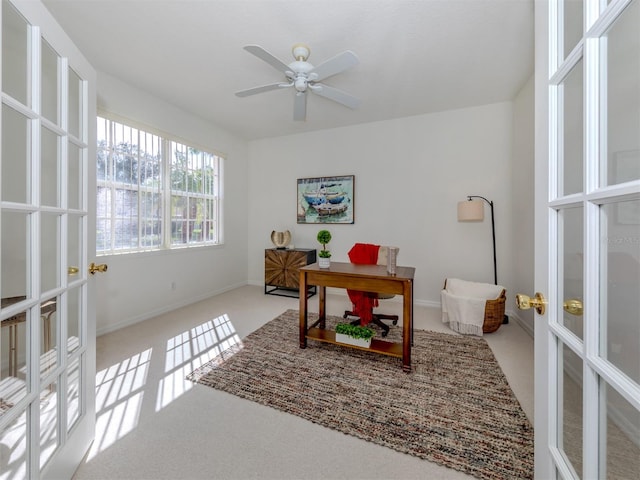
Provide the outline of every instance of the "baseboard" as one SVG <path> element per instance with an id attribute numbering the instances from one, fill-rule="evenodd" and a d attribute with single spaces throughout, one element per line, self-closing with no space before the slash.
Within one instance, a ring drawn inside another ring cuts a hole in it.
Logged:
<path id="1" fill-rule="evenodd" d="M 534 338 L 534 331 L 532 326 L 521 318 L 518 315 L 516 311 L 509 310 L 504 312 L 509 316 L 509 323 L 514 322 L 518 324 L 531 338 Z"/>

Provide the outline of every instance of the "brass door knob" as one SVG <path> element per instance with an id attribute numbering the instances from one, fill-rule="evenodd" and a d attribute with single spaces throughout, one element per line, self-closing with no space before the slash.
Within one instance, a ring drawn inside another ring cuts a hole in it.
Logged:
<path id="1" fill-rule="evenodd" d="M 74 275 L 78 274 L 79 270 L 79 268 L 74 266 L 70 266 L 69 268 L 68 266 L 68 275 Z"/>
<path id="2" fill-rule="evenodd" d="M 545 312 L 546 301 L 543 295 L 538 291 L 533 298 L 523 294 L 516 294 L 516 304 L 518 309 L 525 310 L 532 308 L 535 308 L 538 314 L 543 315 Z"/>
<path id="3" fill-rule="evenodd" d="M 89 266 L 89 273 L 93 275 L 97 272 L 106 272 L 108 268 L 107 264 L 96 264 L 92 262 Z"/>
<path id="4" fill-rule="evenodd" d="M 578 316 L 583 316 L 583 304 L 581 300 L 577 299 L 567 299 L 563 304 L 563 309 L 570 314 Z"/>

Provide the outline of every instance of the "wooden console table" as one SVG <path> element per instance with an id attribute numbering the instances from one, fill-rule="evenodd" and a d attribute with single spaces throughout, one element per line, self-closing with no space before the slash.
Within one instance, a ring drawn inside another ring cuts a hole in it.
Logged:
<path id="1" fill-rule="evenodd" d="M 299 293 L 299 268 L 316 262 L 316 249 L 283 249 L 271 248 L 265 250 L 265 294 L 269 294 L 292 297 L 297 297 Z M 316 292 L 316 286 L 306 289 L 307 296 L 313 296 Z"/>
<path id="2" fill-rule="evenodd" d="M 343 288 L 370 292 L 394 294 L 403 296 L 403 328 L 402 343 L 395 343 L 373 339 L 370 347 L 363 349 L 386 355 L 402 358 L 403 370 L 407 373 L 411 371 L 411 352 L 413 325 L 413 280 L 415 272 L 415 267 L 397 267 L 396 275 L 387 274 L 386 266 L 374 265 L 359 265 L 332 261 L 330 268 L 319 268 L 318 263 L 300 268 L 300 321 L 299 334 L 300 348 L 306 348 L 308 339 L 348 346 L 335 341 L 335 331 L 325 330 L 326 312 L 326 287 Z M 308 327 L 308 297 L 303 294 L 311 284 L 319 287 L 319 312 L 318 321 Z"/>

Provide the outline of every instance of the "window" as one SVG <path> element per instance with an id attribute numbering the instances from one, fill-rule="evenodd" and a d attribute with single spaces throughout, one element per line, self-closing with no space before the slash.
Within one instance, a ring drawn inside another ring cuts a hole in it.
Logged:
<path id="1" fill-rule="evenodd" d="M 98 117 L 97 154 L 97 224 L 96 249 L 98 254 L 134 252 L 220 243 L 220 187 L 221 183 L 220 172 L 222 157 L 115 121 Z"/>

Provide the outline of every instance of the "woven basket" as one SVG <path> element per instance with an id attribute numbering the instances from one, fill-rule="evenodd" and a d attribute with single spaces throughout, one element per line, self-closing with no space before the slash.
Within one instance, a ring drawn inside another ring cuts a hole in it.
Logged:
<path id="1" fill-rule="evenodd" d="M 483 333 L 493 333 L 502 325 L 505 311 L 506 295 L 506 291 L 504 288 L 495 300 L 487 300 L 485 306 L 485 310 L 483 326 Z M 446 280 L 445 278 L 444 289 L 446 289 Z"/>
<path id="2" fill-rule="evenodd" d="M 493 300 L 487 300 L 485 306 L 485 314 L 483 326 L 483 333 L 491 333 L 496 331 L 502 324 L 504 319 L 506 296 L 506 291 L 504 288 L 498 298 Z"/>

